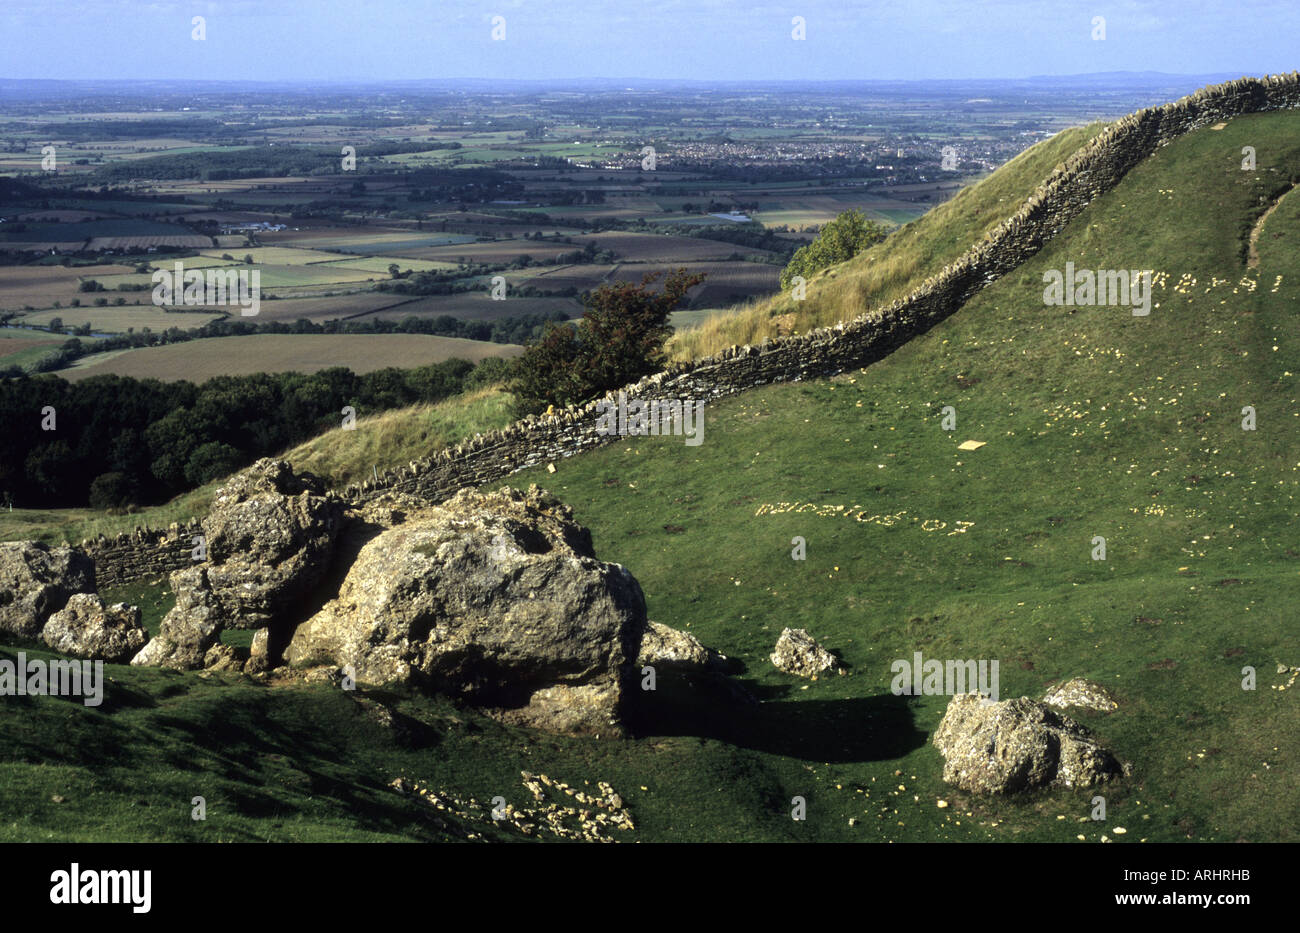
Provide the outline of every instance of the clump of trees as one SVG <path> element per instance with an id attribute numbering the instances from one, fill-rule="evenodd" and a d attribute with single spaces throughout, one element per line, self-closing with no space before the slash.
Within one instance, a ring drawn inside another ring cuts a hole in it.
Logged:
<path id="1" fill-rule="evenodd" d="M 540 340 L 528 346 L 515 365 L 511 389 L 516 397 L 516 411 L 521 415 L 543 412 L 548 406 L 561 407 L 581 402 L 661 370 L 667 361 L 665 344 L 672 331 L 668 315 L 681 304 L 690 289 L 704 281 L 705 275 L 680 268 L 669 273 L 657 292 L 652 287 L 660 275 L 652 272 L 644 276 L 641 283 L 621 282 L 602 285 L 584 296 L 585 313 L 574 328 L 568 324 L 548 324 Z"/>
<path id="2" fill-rule="evenodd" d="M 0 449 L 0 494 L 25 507 L 117 507 L 157 503 L 226 475 L 264 456 L 271 456 L 341 424 L 343 406 L 353 406 L 359 415 L 443 399 L 465 390 L 507 378 L 507 361 L 490 359 L 477 366 L 460 359 L 413 369 L 388 368 L 361 375 L 340 366 L 310 374 L 284 373 L 218 377 L 200 385 L 104 375 L 73 383 L 51 376 L 11 378 L 0 382 L 0 419 L 6 426 L 6 442 Z M 51 407 L 55 421 L 47 422 L 45 412 Z"/>
<path id="3" fill-rule="evenodd" d="M 808 280 L 817 272 L 848 260 L 885 238 L 888 232 L 886 227 L 868 219 L 858 209 L 843 212 L 823 227 L 814 241 L 797 250 L 781 274 L 780 283 L 783 289 L 790 288 L 796 275 Z"/>

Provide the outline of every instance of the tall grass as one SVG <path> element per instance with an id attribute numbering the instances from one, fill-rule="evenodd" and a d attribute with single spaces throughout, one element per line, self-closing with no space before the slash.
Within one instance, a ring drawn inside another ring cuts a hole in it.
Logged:
<path id="1" fill-rule="evenodd" d="M 730 346 L 757 343 L 764 339 L 824 327 L 879 309 L 904 296 L 977 243 L 1017 209 L 1063 160 L 1105 127 L 1101 122 L 1069 129 L 1021 153 L 996 172 L 891 234 L 883 241 L 849 261 L 819 273 L 808 282 L 806 299 L 796 302 L 788 291 L 748 303 L 728 313 L 712 316 L 699 326 L 676 332 L 669 344 L 669 354 L 673 360 L 685 361 L 714 355 Z"/>

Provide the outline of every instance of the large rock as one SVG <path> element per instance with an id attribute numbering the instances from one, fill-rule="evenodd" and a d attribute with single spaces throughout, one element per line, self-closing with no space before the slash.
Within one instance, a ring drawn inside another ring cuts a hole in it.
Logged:
<path id="1" fill-rule="evenodd" d="M 98 595 L 91 593 L 76 593 L 71 596 L 63 609 L 53 614 L 42 629 L 42 638 L 53 650 L 66 654 L 113 663 L 126 663 L 148 642 L 148 633 L 141 623 L 141 613 L 137 607 L 121 603 L 106 606 Z"/>
<path id="2" fill-rule="evenodd" d="M 343 522 L 344 506 L 340 499 L 323 492 L 318 481 L 309 476 L 296 476 L 288 463 L 264 458 L 237 475 L 218 491 L 211 511 L 203 521 L 207 560 L 172 574 L 170 581 L 177 603 L 164 619 L 158 636 L 131 663 L 187 669 L 203 667 L 224 628 L 291 627 L 309 613 L 313 598 L 329 573 L 333 546 Z M 211 656 L 224 669 L 230 669 L 230 658 Z"/>
<path id="3" fill-rule="evenodd" d="M 804 629 L 795 629 L 785 628 L 779 637 L 770 659 L 774 666 L 783 672 L 807 678 L 814 678 L 823 673 L 833 671 L 842 673 L 842 665 L 834 655 L 823 647 Z"/>
<path id="4" fill-rule="evenodd" d="M 280 618 L 323 581 L 329 568 L 331 549 L 343 519 L 343 502 L 325 493 L 315 477 L 295 475 L 289 463 L 264 458 L 234 477 L 218 491 L 212 509 L 202 523 L 207 544 L 209 585 L 229 616 L 226 624 L 240 628 L 260 628 Z"/>
<path id="5" fill-rule="evenodd" d="M 638 583 L 624 567 L 596 560 L 589 532 L 572 521 L 572 511 L 535 485 L 525 493 L 507 488 L 488 495 L 465 489 L 448 502 L 405 517 L 405 521 L 373 537 L 361 548 L 336 597 L 296 630 L 285 658 L 299 668 L 330 663 L 349 670 L 359 683 L 411 683 L 491 707 L 502 719 L 558 732 L 618 734 L 626 664 L 634 659 L 646 624 L 644 598 Z"/>
<path id="6" fill-rule="evenodd" d="M 176 595 L 176 603 L 163 619 L 158 636 L 148 642 L 130 663 L 135 666 L 157 666 L 186 670 L 202 667 L 208 650 L 216 644 L 227 620 L 227 613 L 217 600 L 208 582 L 208 569 L 202 565 L 174 572 L 169 580 Z"/>
<path id="7" fill-rule="evenodd" d="M 1012 793 L 1044 786 L 1086 787 L 1124 773 L 1124 767 L 1086 728 L 1048 706 L 1024 697 L 997 702 L 977 694 L 955 694 L 932 740 L 945 759 L 943 780 L 974 793 Z"/>
<path id="8" fill-rule="evenodd" d="M 95 570 L 93 560 L 79 549 L 68 547 L 52 547 L 36 542 L 0 542 L 0 633 L 29 638 L 38 637 L 51 615 L 62 609 L 74 593 L 95 593 Z"/>

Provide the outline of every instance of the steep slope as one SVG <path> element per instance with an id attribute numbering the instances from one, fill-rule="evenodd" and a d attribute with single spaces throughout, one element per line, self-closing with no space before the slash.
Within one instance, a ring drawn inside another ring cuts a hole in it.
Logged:
<path id="1" fill-rule="evenodd" d="M 851 318 L 870 308 L 882 307 L 910 292 L 988 234 L 1030 196 L 1052 171 L 1105 126 L 1100 123 L 1068 129 L 1027 149 L 986 178 L 960 191 L 953 199 L 938 206 L 892 233 L 888 238 L 848 262 L 818 274 L 807 284 L 807 298 L 795 302 L 788 292 L 713 317 L 700 326 L 678 332 L 669 347 L 675 359 L 696 359 L 714 354 L 727 347 L 756 342 L 785 333 L 800 333 Z"/>
<path id="2" fill-rule="evenodd" d="M 746 664 L 753 688 L 775 702 L 774 724 L 819 723 L 823 740 L 756 742 L 755 754 L 785 778 L 784 791 L 813 788 L 831 826 L 861 818 L 864 838 L 932 838 L 964 816 L 935 806 L 952 794 L 939 780 L 940 759 L 921 739 L 899 752 L 889 690 L 893 659 L 999 659 L 1003 696 L 1040 696 L 1048 682 L 1081 675 L 1107 684 L 1121 699 L 1118 713 L 1081 715 L 1135 764 L 1133 780 L 1107 791 L 1111 822 L 1139 839 L 1294 839 L 1297 831 L 1274 818 L 1300 802 L 1292 781 L 1300 754 L 1284 737 L 1300 730 L 1300 708 L 1279 665 L 1300 666 L 1300 640 L 1291 617 L 1300 593 L 1300 554 L 1292 540 L 1300 478 L 1300 344 L 1295 325 L 1300 282 L 1295 196 L 1285 196 L 1262 229 L 1259 269 L 1247 269 L 1244 248 L 1254 222 L 1300 174 L 1300 114 L 1235 117 L 1222 130 L 1201 129 L 1156 152 L 1015 273 L 991 285 L 955 315 L 871 367 L 823 382 L 767 387 L 709 407 L 705 444 L 689 449 L 677 439 L 634 438 L 563 463 L 558 474 L 524 473 L 571 503 L 605 551 L 639 575 L 654 618 L 683 627 Z M 1152 269 L 1157 273 L 1150 317 L 1119 307 L 1046 307 L 1043 275 L 1069 262 L 1081 269 Z M 995 838 L 1075 838 L 1090 795 L 1066 793 L 970 808 Z M 805 627 L 843 655 L 854 674 L 796 690 L 765 659 L 784 626 Z M 934 731 L 946 698 L 925 696 L 905 703 L 904 723 L 924 735 Z M 886 798 L 885 820 L 854 789 L 906 785 Z M 1262 154 L 1256 172 L 1242 172 L 1240 151 L 1249 144 Z M 790 559 L 794 536 L 807 539 L 807 562 Z M 957 431 L 942 430 L 942 407 L 955 406 Z M 1258 676 L 1258 690 L 1241 689 L 1246 666 Z M 1242 430 L 1246 406 L 1256 411 L 1257 429 Z M 1106 538 L 1106 560 L 1093 560 L 1097 536 Z M 956 449 L 967 438 L 988 442 L 975 452 Z M 1081 832 L 1094 841 L 1109 829 L 1091 824 Z"/>

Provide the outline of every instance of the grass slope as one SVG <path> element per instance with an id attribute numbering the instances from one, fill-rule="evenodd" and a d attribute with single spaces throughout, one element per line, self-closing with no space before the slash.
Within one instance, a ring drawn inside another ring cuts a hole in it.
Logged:
<path id="1" fill-rule="evenodd" d="M 701 326 L 678 332 L 670 344 L 670 352 L 678 361 L 711 356 L 730 346 L 761 343 L 762 338 L 802 332 L 852 318 L 869 308 L 882 308 L 903 297 L 962 254 L 1013 213 L 1061 163 L 1105 127 L 1101 122 L 1066 130 L 1018 155 L 985 179 L 960 191 L 955 197 L 895 231 L 883 241 L 846 263 L 821 272 L 809 281 L 805 300 L 796 302 L 786 291 L 708 320 Z"/>
<path id="2" fill-rule="evenodd" d="M 1294 840 L 1300 706 L 1276 663 L 1300 664 L 1293 614 L 1300 595 L 1300 551 L 1291 538 L 1299 473 L 1296 306 L 1300 291 L 1295 198 L 1284 198 L 1262 230 L 1258 271 L 1245 268 L 1250 227 L 1300 169 L 1296 114 L 1237 117 L 1223 131 L 1202 130 L 1161 149 L 1018 272 L 990 286 L 961 311 L 871 368 L 812 383 L 769 386 L 708 407 L 704 445 L 635 437 L 510 479 L 544 484 L 574 507 L 604 559 L 625 563 L 644 586 L 652 618 L 687 629 L 745 666 L 739 679 L 765 703 L 748 713 L 707 694 L 647 694 L 640 738 L 602 743 L 518 733 L 432 699 L 393 696 L 399 711 L 424 724 L 415 742 L 365 725 L 337 690 L 267 690 L 166 672 L 114 669 L 120 699 L 94 712 L 50 699 L 0 709 L 0 805 L 7 838 L 428 838 L 382 790 L 397 772 L 485 800 L 498 793 L 517 803 L 519 769 L 542 770 L 568 782 L 607 780 L 627 798 L 642 840 L 1228 840 Z M 1115 714 L 1077 713 L 1135 767 L 1131 778 L 1105 788 L 1108 822 L 1088 821 L 1094 790 L 1040 792 L 1012 799 L 971 799 L 941 781 L 942 759 L 928 743 L 947 697 L 893 697 L 890 664 L 917 651 L 932 659 L 999 659 L 1002 696 L 1040 696 L 1048 681 L 1083 675 L 1109 685 L 1121 703 Z M 1121 308 L 1045 308 L 1041 275 L 1070 261 L 1082 268 L 1148 268 L 1167 273 L 1148 318 Z M 849 674 L 806 683 L 776 672 L 766 658 L 782 627 L 805 627 L 846 660 Z M 206 789 L 221 803 L 201 828 L 188 821 L 189 797 Z M 1262 153 L 1257 173 L 1239 170 L 1242 145 Z M 807 821 L 789 819 L 792 796 L 807 798 Z M 792 537 L 807 538 L 807 561 L 791 561 Z M 957 432 L 941 429 L 943 405 L 957 408 Z M 1244 405 L 1258 411 L 1258 431 L 1241 430 Z M 1258 671 L 1258 690 L 1240 689 L 1245 665 Z M 1090 559 L 1095 535 L 1107 538 L 1107 560 Z M 967 437 L 988 442 L 977 452 L 955 449 Z M 139 599 L 160 613 L 165 598 Z"/>

